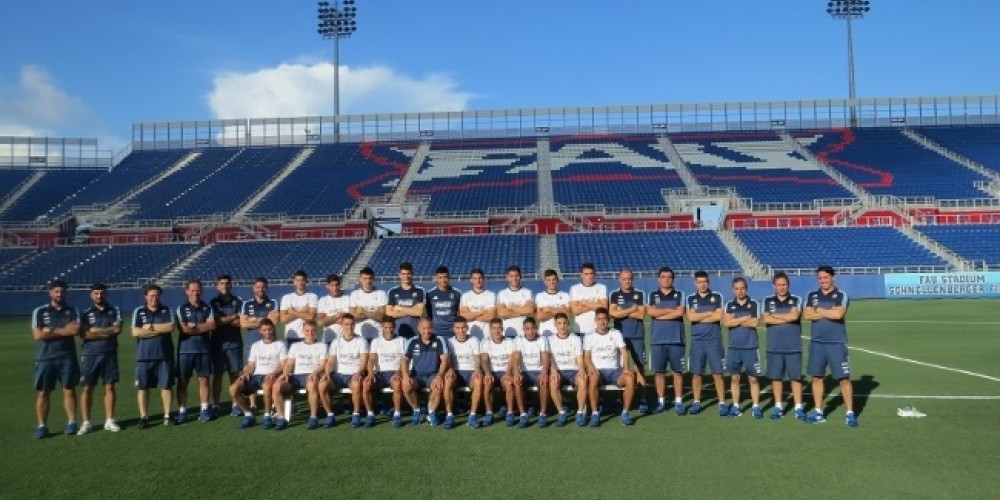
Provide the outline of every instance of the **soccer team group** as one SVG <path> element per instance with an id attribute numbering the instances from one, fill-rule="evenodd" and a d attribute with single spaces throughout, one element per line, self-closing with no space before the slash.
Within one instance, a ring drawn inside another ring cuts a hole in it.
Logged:
<path id="1" fill-rule="evenodd" d="M 149 390 L 160 389 L 164 426 L 188 422 L 188 382 L 197 378 L 202 422 L 218 418 L 224 375 L 228 374 L 232 416 L 241 416 L 240 428 L 256 426 L 257 396 L 263 400 L 263 429 L 287 429 L 286 401 L 304 390 L 310 406 L 306 429 L 336 426 L 333 397 L 340 392 L 351 394 L 351 427 L 374 426 L 378 394 L 392 392 L 391 425 L 403 427 L 402 401 L 411 408 L 410 425 L 455 426 L 456 392 L 469 392 L 467 424 L 474 428 L 494 423 L 494 388 L 503 392 L 507 411 L 498 413 L 508 426 L 529 427 L 528 395 L 538 392 L 537 427 L 556 425 L 600 426 L 601 420 L 599 390 L 608 386 L 621 390 L 621 423 L 631 425 L 636 389 L 647 385 L 647 369 L 653 373 L 656 402 L 639 397 L 639 412 L 657 414 L 668 410 L 667 375 L 671 375 L 674 411 L 678 416 L 702 413 L 703 373 L 707 367 L 712 376 L 720 417 L 738 417 L 742 414 L 741 377 L 747 375 L 753 418 L 762 420 L 758 326 L 766 327 L 766 376 L 771 380 L 774 403 L 771 420 L 785 416 L 784 381 L 790 381 L 795 418 L 808 423 L 823 423 L 824 377 L 828 371 L 838 381 L 846 409 L 846 425 L 856 427 L 846 333 L 847 295 L 835 286 L 834 269 L 824 265 L 815 270 L 819 287 L 804 300 L 790 293 L 788 276 L 779 272 L 772 279 L 774 294 L 759 302 L 749 298 L 744 278 L 732 279 L 732 301 L 712 289 L 706 271 L 694 273 L 694 292 L 686 296 L 674 286 L 674 272 L 666 266 L 658 271 L 658 288 L 648 294 L 633 288 L 633 273 L 625 268 L 618 273 L 619 289 L 609 293 L 588 262 L 580 267 L 580 282 L 562 292 L 557 271 L 544 271 L 544 290 L 536 294 L 521 285 L 521 270 L 513 265 L 506 271 L 507 287 L 496 293 L 487 289 L 483 270 L 470 271 L 471 290 L 462 293 L 451 286 L 448 268 L 437 268 L 434 288 L 429 291 L 413 284 L 413 266 L 406 262 L 399 265 L 400 284 L 387 292 L 376 288 L 371 268 L 361 270 L 358 289 L 344 294 L 337 274 L 326 277 L 327 297 L 308 292 L 308 274 L 298 270 L 293 277 L 294 290 L 277 301 L 269 297 L 267 279 L 255 279 L 250 301 L 233 295 L 231 277 L 222 274 L 216 281 L 217 295 L 206 304 L 200 280 L 185 283 L 186 302 L 173 310 L 161 302 L 162 288 L 150 284 L 143 289 L 144 303 L 133 311 L 130 333 L 137 341 L 135 377 L 141 430 L 149 426 Z M 119 431 L 114 415 L 119 366 L 117 338 L 123 331 L 121 310 L 108 303 L 107 286 L 93 284 L 88 309 L 79 311 L 65 302 L 67 284 L 55 280 L 49 287 L 49 303 L 34 309 L 31 329 L 37 345 L 35 374 L 37 438 L 47 437 L 50 394 L 61 385 L 67 418 L 66 435 L 90 433 L 94 388 L 104 385 L 105 431 Z M 812 378 L 813 408 L 807 415 L 803 401 L 802 320 L 812 322 L 807 371 Z M 82 385 L 82 425 L 76 424 L 76 385 Z M 563 402 L 564 391 L 576 393 L 576 414 Z M 684 404 L 684 377 L 690 372 L 691 403 Z M 76 358 L 76 338 L 82 338 L 82 357 Z M 278 324 L 284 324 L 284 341 L 276 338 Z M 728 328 L 728 349 L 723 346 L 723 327 Z M 729 400 L 722 375 L 730 375 Z M 170 415 L 175 391 L 179 410 Z M 444 402 L 443 422 L 437 407 Z"/>

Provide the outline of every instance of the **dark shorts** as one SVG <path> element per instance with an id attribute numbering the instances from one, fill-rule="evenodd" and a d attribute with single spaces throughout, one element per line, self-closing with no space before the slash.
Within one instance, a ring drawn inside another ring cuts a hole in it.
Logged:
<path id="1" fill-rule="evenodd" d="M 668 368 L 672 371 L 678 373 L 683 373 L 687 371 L 687 365 L 685 355 L 685 346 L 682 344 L 655 344 L 651 346 L 651 367 L 655 373 L 666 373 Z"/>
<path id="2" fill-rule="evenodd" d="M 212 372 L 211 354 L 201 353 L 179 353 L 177 361 L 177 371 L 176 375 L 179 380 L 189 380 L 193 372 L 199 378 L 203 378 L 211 376 Z"/>
<path id="3" fill-rule="evenodd" d="M 767 352 L 766 376 L 773 381 L 776 381 L 784 379 L 800 381 L 802 378 L 802 352 Z"/>
<path id="4" fill-rule="evenodd" d="M 228 373 L 232 374 L 241 372 L 244 367 L 244 358 L 242 354 L 243 348 L 231 348 L 227 349 L 213 346 L 212 357 L 214 371 L 212 372 L 217 374 Z"/>
<path id="5" fill-rule="evenodd" d="M 715 340 L 692 340 L 689 363 L 690 372 L 698 375 L 703 374 L 706 362 L 712 374 L 722 374 L 725 368 L 724 356 L 724 352 L 721 339 Z"/>
<path id="6" fill-rule="evenodd" d="M 294 374 L 289 377 L 289 383 L 293 391 L 302 390 L 307 389 L 307 380 L 310 374 Z"/>
<path id="7" fill-rule="evenodd" d="M 246 395 L 255 394 L 258 390 L 263 390 L 264 384 L 264 380 L 266 377 L 266 375 L 252 375 L 244 385 L 242 391 L 243 394 Z"/>
<path id="8" fill-rule="evenodd" d="M 823 377 L 826 372 L 826 368 L 829 367 L 832 377 L 837 380 L 845 379 L 850 377 L 850 369 L 847 345 L 843 343 L 826 343 L 810 342 L 809 351 L 808 370 L 810 375 L 814 377 Z"/>
<path id="9" fill-rule="evenodd" d="M 152 361 L 136 361 L 136 380 L 135 384 L 137 389 L 143 390 L 155 388 L 164 389 L 170 389 L 174 383 L 174 364 L 172 360 L 156 360 Z"/>
<path id="10" fill-rule="evenodd" d="M 541 371 L 525 371 L 521 372 L 522 380 L 522 385 L 528 387 L 534 386 L 535 387 L 541 387 Z"/>
<path id="11" fill-rule="evenodd" d="M 89 354 L 84 355 L 81 359 L 81 384 L 88 387 L 93 387 L 97 385 L 99 380 L 105 385 L 113 384 L 119 382 L 119 366 L 116 352 L 109 353 Z"/>
<path id="12" fill-rule="evenodd" d="M 351 381 L 355 374 L 349 374 L 331 373 L 329 376 L 332 383 L 335 389 L 350 388 Z"/>
<path id="13" fill-rule="evenodd" d="M 578 370 L 558 370 L 560 378 L 560 385 L 576 385 L 576 379 L 578 374 Z"/>
<path id="14" fill-rule="evenodd" d="M 623 369 L 619 368 L 617 369 L 598 369 L 598 385 L 618 385 L 618 381 L 623 372 Z"/>
<path id="15" fill-rule="evenodd" d="M 80 367 L 78 362 L 75 357 L 70 356 L 62 358 L 36 361 L 34 373 L 35 389 L 39 391 L 50 391 L 55 389 L 57 383 L 65 389 L 74 389 L 80 380 Z"/>
<path id="16" fill-rule="evenodd" d="M 727 373 L 732 374 L 746 373 L 750 376 L 758 376 L 762 374 L 758 350 L 754 348 L 750 349 L 742 349 L 730 348 L 727 357 L 725 361 Z"/>
<path id="17" fill-rule="evenodd" d="M 415 374 L 411 377 L 415 380 L 417 390 L 430 389 L 431 386 L 434 380 L 438 375 L 437 373 L 427 375 Z"/>
<path id="18" fill-rule="evenodd" d="M 455 370 L 454 373 L 455 377 L 455 381 L 458 387 L 467 387 L 471 388 L 472 384 L 473 376 L 475 372 L 472 370 Z"/>
<path id="19" fill-rule="evenodd" d="M 494 386 L 502 386 L 503 377 L 507 374 L 503 371 L 492 371 L 488 373 L 493 376 L 494 380 Z"/>
<path id="20" fill-rule="evenodd" d="M 645 338 L 623 338 L 633 363 L 637 366 L 646 366 L 646 353 Z"/>
<path id="21" fill-rule="evenodd" d="M 397 371 L 378 371 L 374 373 L 374 377 L 376 384 L 379 388 L 391 388 L 392 386 L 391 381 L 393 377 L 397 375 Z"/>

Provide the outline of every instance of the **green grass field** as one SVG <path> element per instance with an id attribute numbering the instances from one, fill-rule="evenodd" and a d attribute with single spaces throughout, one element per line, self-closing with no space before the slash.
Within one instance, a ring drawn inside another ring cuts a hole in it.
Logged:
<path id="1" fill-rule="evenodd" d="M 118 434 L 101 431 L 82 437 L 58 435 L 39 441 L 34 439 L 34 394 L 31 384 L 34 347 L 25 317 L 0 319 L 0 379 L 11 383 L 0 406 L 0 477 L 5 498 L 117 497 L 156 498 L 310 498 L 322 495 L 349 498 L 678 498 L 997 498 L 998 426 L 994 418 L 1000 414 L 1000 323 L 992 310 L 1000 300 L 928 301 L 854 301 L 848 320 L 861 426 L 853 430 L 843 424 L 844 411 L 836 395 L 826 401 L 835 408 L 825 425 L 808 425 L 787 417 L 781 421 L 718 418 L 713 401 L 702 415 L 679 417 L 671 413 L 640 417 L 634 427 L 625 428 L 610 414 L 601 428 L 507 428 L 501 425 L 475 430 L 462 425 L 450 431 L 425 425 L 394 429 L 381 417 L 376 428 L 354 430 L 343 424 L 331 430 L 306 431 L 301 415 L 286 432 L 237 429 L 237 419 L 227 416 L 213 422 L 137 430 L 131 340 L 122 339 L 118 413 L 125 428 Z M 50 428 L 57 433 L 66 422 L 58 392 L 53 399 Z M 929 415 L 923 419 L 899 419 L 894 409 L 912 404 Z M 95 398 L 95 423 L 104 422 L 99 398 Z M 159 397 L 154 393 L 152 411 L 159 411 Z M 765 412 L 772 402 L 765 396 Z"/>

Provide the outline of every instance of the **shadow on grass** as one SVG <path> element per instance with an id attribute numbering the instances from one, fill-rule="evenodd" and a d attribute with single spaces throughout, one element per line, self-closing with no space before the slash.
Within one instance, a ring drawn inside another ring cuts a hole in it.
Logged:
<path id="1" fill-rule="evenodd" d="M 859 416 L 863 413 L 870 396 L 880 384 L 875 379 L 873 375 L 865 374 L 859 379 L 850 381 L 852 382 L 854 397 L 854 413 Z M 837 395 L 833 396 L 825 402 L 824 410 L 824 414 L 828 414 L 839 407 L 844 405 L 843 395 L 838 391 Z M 824 380 L 824 386 L 827 390 L 827 393 L 835 388 L 839 388 L 839 382 L 828 376 Z"/>

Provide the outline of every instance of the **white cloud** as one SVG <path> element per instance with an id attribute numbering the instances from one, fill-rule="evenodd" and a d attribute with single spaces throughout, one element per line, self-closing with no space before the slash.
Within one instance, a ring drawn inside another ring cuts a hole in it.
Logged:
<path id="1" fill-rule="evenodd" d="M 55 80 L 43 68 L 33 65 L 24 65 L 20 70 L 16 84 L 10 85 L 0 84 L 0 135 L 56 135 L 65 130 L 79 130 L 92 127 L 96 121 L 94 115 L 81 99 L 71 95 L 60 88 Z"/>
<path id="2" fill-rule="evenodd" d="M 213 78 L 213 89 L 206 98 L 214 118 L 252 118 L 333 115 L 334 101 L 334 66 L 330 63 L 315 63 L 286 63 L 250 72 L 226 72 L 218 74 Z M 447 111 L 464 111 L 474 94 L 458 89 L 458 84 L 445 74 L 432 74 L 419 78 L 398 73 L 391 68 L 383 66 L 356 68 L 340 66 L 340 92 L 341 114 Z"/>

